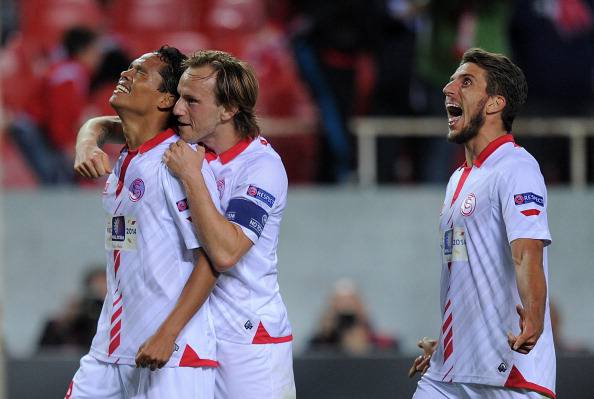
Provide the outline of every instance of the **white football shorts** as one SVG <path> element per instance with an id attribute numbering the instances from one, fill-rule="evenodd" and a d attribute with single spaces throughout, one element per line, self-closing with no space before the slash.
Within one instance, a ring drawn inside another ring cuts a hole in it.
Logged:
<path id="1" fill-rule="evenodd" d="M 219 365 L 216 371 L 216 380 L 215 399 L 296 399 L 296 392 L 293 371 L 292 342 L 264 344 L 238 344 L 225 341 L 217 340 L 217 358 Z"/>
<path id="2" fill-rule="evenodd" d="M 161 399 L 165 398 L 178 399 L 214 399 L 215 369 L 203 367 L 194 368 L 190 367 L 167 367 L 152 371 L 147 368 L 139 368 L 129 365 L 119 365 L 102 362 L 87 354 L 80 360 L 80 366 L 68 388 L 65 399 Z"/>

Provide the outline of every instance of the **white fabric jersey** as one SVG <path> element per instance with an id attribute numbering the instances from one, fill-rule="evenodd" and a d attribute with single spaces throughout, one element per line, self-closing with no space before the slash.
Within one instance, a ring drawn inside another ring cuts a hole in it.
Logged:
<path id="1" fill-rule="evenodd" d="M 144 144 L 135 152 L 124 149 L 107 181 L 103 195 L 103 205 L 106 212 L 105 244 L 107 255 L 107 273 L 108 291 L 90 352 L 92 356 L 104 362 L 133 365 L 139 348 L 158 328 L 173 309 L 193 269 L 195 262 L 194 249 L 200 248 L 191 219 L 185 192 L 177 179 L 171 174 L 162 161 L 162 157 L 169 145 L 179 139 L 172 130 L 166 130 Z M 217 365 L 215 358 L 216 338 L 207 300 L 177 337 L 175 350 L 165 367 L 185 366 L 194 367 Z M 214 176 L 204 161 L 202 172 L 216 207 L 219 203 Z"/>
<path id="2" fill-rule="evenodd" d="M 277 248 L 281 221 L 286 202 L 288 182 L 285 169 L 279 156 L 263 138 L 259 137 L 253 140 L 242 140 L 232 148 L 218 156 L 212 152 L 207 153 L 207 158 L 216 178 L 222 208 L 227 219 L 237 224 L 254 244 L 232 269 L 220 275 L 210 300 L 217 335 L 217 339 L 238 343 L 257 344 L 287 342 L 292 340 L 291 329 L 285 305 L 280 295 L 277 277 Z"/>
<path id="3" fill-rule="evenodd" d="M 435 380 L 482 384 L 532 390 L 554 398 L 556 365 L 547 297 L 543 332 L 533 350 L 526 355 L 510 350 L 506 334 L 509 330 L 515 335 L 519 335 L 519 317 L 515 308 L 520 302 L 510 244 L 515 239 L 523 238 L 543 240 L 546 247 L 551 242 L 546 213 L 547 194 L 543 178 L 536 160 L 526 151 L 514 143 L 510 134 L 499 137 L 489 144 L 470 167 L 459 168 L 450 178 L 440 220 L 442 259 L 441 296 L 442 325 L 438 347 L 431 360 L 428 377 Z M 543 257 L 545 275 L 548 275 L 547 255 L 545 247 Z"/>

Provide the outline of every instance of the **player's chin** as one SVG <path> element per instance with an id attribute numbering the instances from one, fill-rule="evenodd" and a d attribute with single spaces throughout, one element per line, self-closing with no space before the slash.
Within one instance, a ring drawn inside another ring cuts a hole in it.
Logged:
<path id="1" fill-rule="evenodd" d="M 192 136 L 193 132 L 193 131 L 190 125 L 186 125 L 178 124 L 176 128 L 177 133 L 184 141 L 189 142 Z"/>

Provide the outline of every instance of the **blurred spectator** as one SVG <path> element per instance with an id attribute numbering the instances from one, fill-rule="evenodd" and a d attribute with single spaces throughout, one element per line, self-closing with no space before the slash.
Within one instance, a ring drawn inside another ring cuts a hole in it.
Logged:
<path id="1" fill-rule="evenodd" d="M 373 328 L 369 319 L 367 311 L 362 299 L 353 281 L 348 279 L 341 279 L 336 282 L 327 307 L 324 311 L 320 324 L 320 328 L 309 341 L 308 351 L 330 351 L 355 356 L 364 356 L 379 352 L 389 351 L 393 353 L 398 351 L 398 343 L 394 338 L 377 333 Z"/>
<path id="2" fill-rule="evenodd" d="M 105 51 L 93 77 L 90 85 L 91 99 L 90 101 L 94 109 L 92 113 L 98 115 L 115 115 L 113 108 L 109 105 L 109 100 L 120 77 L 121 72 L 127 69 L 132 60 L 125 51 L 118 46 L 113 46 Z"/>
<path id="3" fill-rule="evenodd" d="M 386 0 L 384 5 L 385 9 L 382 14 L 382 33 L 374 54 L 376 73 L 370 114 L 381 116 L 410 116 L 414 111 L 412 104 L 415 96 L 413 82 L 413 74 L 416 51 L 417 30 L 430 0 Z M 413 160 L 416 156 L 414 145 L 419 143 L 419 139 L 385 137 L 379 137 L 377 141 L 377 151 L 378 161 L 377 178 L 379 183 L 409 183 L 419 178 L 413 165 Z"/>
<path id="4" fill-rule="evenodd" d="M 594 35 L 593 0 L 514 0 L 510 30 L 514 58 L 517 64 L 525 73 L 530 93 L 528 102 L 522 111 L 521 115 L 536 117 L 569 117 L 582 116 L 589 117 L 594 114 Z M 548 183 L 568 182 L 569 178 L 569 144 L 567 139 L 558 137 L 534 138 L 521 138 L 520 144 L 528 149 L 540 163 L 543 174 Z M 594 141 L 589 141 L 590 157 L 594 156 Z M 594 180 L 594 162 L 590 162 L 590 178 Z"/>
<path id="5" fill-rule="evenodd" d="M 555 348 L 557 355 L 564 354 L 564 355 L 571 354 L 583 354 L 581 355 L 589 354 L 590 352 L 586 345 L 575 343 L 571 343 L 565 339 L 563 332 L 562 315 L 557 305 L 554 301 L 550 300 L 549 306 L 550 310 L 551 325 L 552 329 Z"/>
<path id="6" fill-rule="evenodd" d="M 16 115 L 9 131 L 42 184 L 73 183 L 72 163 L 77 130 L 82 121 L 86 118 L 84 111 L 89 102 L 89 91 L 91 75 L 97 67 L 101 56 L 98 33 L 85 27 L 74 27 L 64 33 L 62 44 L 64 55 L 61 59 L 53 63 L 42 77 L 28 102 L 24 112 Z"/>
<path id="7" fill-rule="evenodd" d="M 87 351 L 92 341 L 107 291 L 107 282 L 104 267 L 94 267 L 86 274 L 83 283 L 83 291 L 79 297 L 73 298 L 59 315 L 46 321 L 39 342 L 39 350 L 45 350 L 52 349 L 80 351 Z"/>
<path id="8" fill-rule="evenodd" d="M 456 68 L 462 53 L 472 47 L 480 47 L 486 50 L 509 55 L 509 47 L 508 25 L 510 10 L 510 1 L 466 0 L 431 0 L 428 5 L 424 28 L 419 31 L 417 62 L 418 78 L 424 90 L 423 96 L 417 98 L 416 107 L 421 114 L 445 116 L 443 88 Z M 448 144 L 444 138 L 427 139 L 423 151 L 425 157 L 420 163 L 421 180 L 433 183 L 446 182 L 451 172 L 462 162 L 463 153 L 456 151 L 456 147 Z"/>
<path id="9" fill-rule="evenodd" d="M 5 45 L 8 38 L 17 28 L 17 20 L 18 22 L 16 3 L 15 5 L 15 0 L 4 0 L 0 2 L 0 45 Z"/>
<path id="10" fill-rule="evenodd" d="M 350 178 L 354 163 L 353 137 L 348 128 L 348 121 L 354 113 L 358 96 L 356 83 L 360 62 L 376 47 L 381 31 L 378 25 L 378 15 L 384 10 L 383 1 L 352 0 L 337 2 L 333 1 L 297 0 L 294 3 L 298 12 L 298 29 L 293 41 L 296 59 L 302 74 L 310 89 L 318 105 L 324 134 L 321 159 L 328 160 L 320 165 L 320 180 L 327 182 L 345 182 Z"/>

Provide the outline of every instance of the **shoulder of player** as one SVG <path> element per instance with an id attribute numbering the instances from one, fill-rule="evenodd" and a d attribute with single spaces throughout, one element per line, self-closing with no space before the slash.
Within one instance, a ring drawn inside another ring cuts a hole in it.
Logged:
<path id="1" fill-rule="evenodd" d="M 254 171 L 259 170 L 264 170 L 272 174 L 281 173 L 286 174 L 284 166 L 280 157 L 276 152 L 270 151 L 255 151 L 248 154 L 246 154 L 243 160 L 244 166 L 250 170 Z"/>
<path id="2" fill-rule="evenodd" d="M 534 167 L 536 170 L 540 170 L 537 160 L 525 149 L 519 146 L 516 146 L 502 154 L 495 167 L 499 170 L 508 172 L 509 173 L 521 172 Z"/>
<path id="3" fill-rule="evenodd" d="M 500 159 L 494 167 L 497 184 L 501 184 L 504 186 L 508 186 L 512 180 L 513 181 L 527 179 L 542 179 L 542 174 L 538 163 L 535 158 L 524 149 L 520 147 L 516 147 L 513 151 L 507 154 Z"/>

